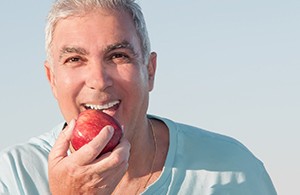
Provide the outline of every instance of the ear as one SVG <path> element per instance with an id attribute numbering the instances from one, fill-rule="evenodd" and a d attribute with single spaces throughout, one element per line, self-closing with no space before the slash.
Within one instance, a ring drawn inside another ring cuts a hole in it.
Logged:
<path id="1" fill-rule="evenodd" d="M 157 54 L 155 52 L 151 52 L 149 59 L 149 62 L 147 68 L 148 66 L 148 81 L 149 91 L 152 91 L 154 87 L 154 82 L 156 70 L 157 62 Z"/>
<path id="2" fill-rule="evenodd" d="M 54 75 L 52 66 L 50 65 L 48 61 L 45 61 L 44 65 L 45 69 L 45 72 L 48 80 L 51 87 L 52 92 L 55 97 L 56 99 L 57 97 L 57 92 L 56 88 L 55 75 Z"/>

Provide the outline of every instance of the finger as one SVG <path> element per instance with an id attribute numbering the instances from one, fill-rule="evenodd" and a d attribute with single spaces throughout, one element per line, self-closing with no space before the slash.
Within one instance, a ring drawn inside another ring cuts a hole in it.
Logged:
<path id="1" fill-rule="evenodd" d="M 130 150 L 131 146 L 128 140 L 123 136 L 120 141 L 120 142 L 113 151 L 117 154 L 121 155 L 124 158 L 120 158 L 123 159 L 123 161 L 128 162 L 130 154 Z"/>
<path id="2" fill-rule="evenodd" d="M 49 160 L 55 159 L 59 159 L 63 158 L 67 156 L 67 152 L 69 148 L 69 145 L 72 134 L 75 124 L 75 120 L 74 119 L 70 121 L 70 122 L 66 129 L 63 130 L 59 135 L 49 155 Z"/>
<path id="3" fill-rule="evenodd" d="M 104 180 L 99 180 L 99 183 L 94 187 L 98 189 L 98 194 L 112 194 L 112 193 L 116 187 L 118 185 L 125 174 L 128 168 L 128 163 L 124 162 L 117 167 L 115 169 L 104 172 L 102 175 L 103 178 L 107 178 Z"/>
<path id="4" fill-rule="evenodd" d="M 104 170 L 114 168 L 118 166 L 123 163 L 127 163 L 130 155 L 130 146 L 131 148 L 129 141 L 124 137 L 122 137 L 119 144 L 116 147 L 112 152 L 102 155 L 95 163 L 95 168 L 97 172 L 100 172 Z"/>
<path id="5" fill-rule="evenodd" d="M 111 126 L 105 126 L 96 137 L 94 137 L 91 141 L 80 148 L 80 149 L 73 153 L 72 157 L 75 162 L 80 165 L 84 165 L 89 164 L 95 160 L 110 140 L 113 135 L 114 131 L 113 127 Z"/>

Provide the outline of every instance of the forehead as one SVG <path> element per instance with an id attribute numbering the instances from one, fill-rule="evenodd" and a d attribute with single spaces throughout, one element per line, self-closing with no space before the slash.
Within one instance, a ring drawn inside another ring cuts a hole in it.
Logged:
<path id="1" fill-rule="evenodd" d="M 100 9 L 98 9 L 89 13 L 83 14 L 76 16 L 70 16 L 66 18 L 59 20 L 56 25 L 53 34 L 52 49 L 56 50 L 69 45 L 79 46 L 88 50 L 96 47 L 101 48 L 107 47 L 107 45 L 111 45 L 115 43 L 127 41 L 131 45 L 140 49 L 140 42 L 132 17 L 127 13 L 123 11 L 115 11 Z"/>

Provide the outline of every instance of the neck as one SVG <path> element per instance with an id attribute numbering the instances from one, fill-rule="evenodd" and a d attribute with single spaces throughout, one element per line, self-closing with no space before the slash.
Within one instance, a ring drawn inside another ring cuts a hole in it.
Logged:
<path id="1" fill-rule="evenodd" d="M 155 159 L 157 148 L 157 143 L 153 126 L 150 120 L 151 119 L 146 119 L 142 128 L 136 130 L 131 140 L 129 140 L 131 144 L 131 148 L 129 161 L 128 176 L 133 179 L 136 178 L 142 177 L 152 172 L 153 170 L 153 166 Z"/>
<path id="2" fill-rule="evenodd" d="M 137 194 L 144 191 L 147 186 L 156 181 L 160 174 L 166 158 L 168 149 L 169 141 L 168 130 L 166 126 L 161 122 L 152 119 L 153 124 L 153 128 L 151 128 L 151 123 L 146 119 L 144 123 L 143 128 L 136 128 L 136 136 L 129 137 L 125 137 L 131 142 L 131 149 L 129 161 L 129 166 L 127 171 L 115 190 L 113 194 Z M 156 138 L 160 138 L 157 141 Z"/>

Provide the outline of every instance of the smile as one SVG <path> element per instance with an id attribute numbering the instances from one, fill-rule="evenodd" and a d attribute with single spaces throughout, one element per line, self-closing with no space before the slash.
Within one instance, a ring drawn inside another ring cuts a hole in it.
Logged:
<path id="1" fill-rule="evenodd" d="M 119 107 L 120 101 L 118 100 L 116 101 L 110 102 L 106 104 L 100 105 L 90 104 L 86 104 L 83 106 L 87 109 L 91 109 L 103 111 L 104 110 L 109 110 L 113 109 L 113 110 L 117 109 L 118 105 Z"/>

